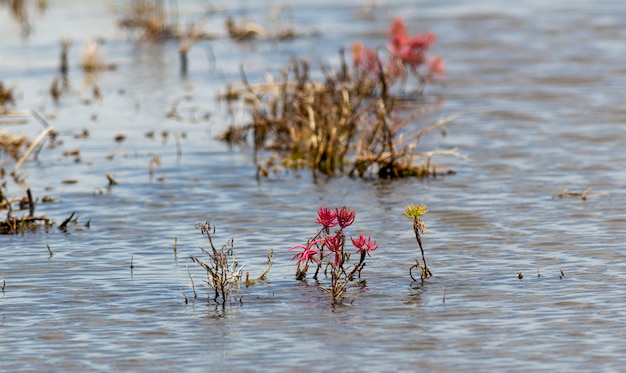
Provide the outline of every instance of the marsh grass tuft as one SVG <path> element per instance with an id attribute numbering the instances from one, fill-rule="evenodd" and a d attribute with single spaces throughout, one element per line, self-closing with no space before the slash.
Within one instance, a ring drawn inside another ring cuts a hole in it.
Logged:
<path id="1" fill-rule="evenodd" d="M 202 233 L 206 236 L 210 244 L 210 250 L 200 247 L 200 249 L 208 258 L 207 262 L 190 253 L 191 260 L 206 270 L 207 276 L 206 282 L 213 291 L 213 299 L 216 303 L 224 305 L 234 299 L 241 300 L 238 295 L 241 286 L 242 270 L 234 255 L 234 239 L 230 238 L 225 244 L 218 249 L 213 242 L 213 236 L 215 233 L 215 227 L 208 222 L 204 223 L 199 223 L 195 226 L 201 229 Z"/>
<path id="2" fill-rule="evenodd" d="M 243 272 L 238 260 L 236 258 L 234 252 L 234 240 L 231 236 L 218 250 L 213 241 L 213 237 L 215 233 L 215 227 L 208 222 L 204 223 L 199 223 L 196 225 L 207 238 L 210 245 L 209 249 L 200 248 L 201 252 L 207 257 L 202 259 L 190 253 L 190 259 L 201 267 L 206 271 L 207 277 L 205 281 L 209 286 L 212 291 L 213 296 L 208 298 L 219 305 L 225 306 L 233 301 L 242 302 L 243 296 L 239 295 L 241 289 Z M 192 289 L 194 293 L 194 299 L 198 298 L 190 271 L 189 276 L 192 282 Z M 273 260 L 273 254 L 270 250 L 268 258 L 270 268 Z M 264 279 L 269 271 L 269 267 L 258 279 Z M 247 277 L 244 285 L 249 286 L 254 284 Z M 185 295 L 186 303 L 188 300 Z"/>
<path id="3" fill-rule="evenodd" d="M 113 63 L 106 63 L 102 54 L 100 51 L 99 43 L 92 39 L 88 39 L 85 44 L 83 51 L 81 66 L 85 72 L 94 72 L 104 70 L 112 70 L 117 68 L 117 64 Z M 94 94 L 97 96 L 102 96 L 100 95 Z M 100 89 L 96 87 L 95 89 Z"/>
<path id="4" fill-rule="evenodd" d="M 449 123 L 454 117 L 448 117 L 413 135 L 408 142 L 404 142 L 401 130 L 413 118 L 400 118 L 393 110 L 395 99 L 385 93 L 385 83 L 363 73 L 353 75 L 326 71 L 324 82 L 318 82 L 309 77 L 309 63 L 304 60 L 294 62 L 284 70 L 280 82 L 257 86 L 233 87 L 220 97 L 225 99 L 240 98 L 249 107 L 252 122 L 241 126 L 231 126 L 216 138 L 232 145 L 245 143 L 251 134 L 253 140 L 254 152 L 269 151 L 277 156 L 270 156 L 266 165 L 258 164 L 260 170 L 267 170 L 277 164 L 288 169 L 310 168 L 315 176 L 345 174 L 352 176 L 378 175 L 383 178 L 394 178 L 410 176 L 425 177 L 454 172 L 446 167 L 432 162 L 433 156 L 442 155 L 462 156 L 454 149 L 441 152 L 417 153 L 416 148 L 420 138 L 431 130 Z M 344 63 L 344 72 L 348 66 Z"/>
<path id="5" fill-rule="evenodd" d="M 258 23 L 253 22 L 245 18 L 239 20 L 229 17 L 226 20 L 226 28 L 228 35 L 232 40 L 239 41 L 247 41 L 259 39 L 268 39 L 278 41 L 289 40 L 305 34 L 297 32 L 293 26 L 293 15 L 289 7 L 281 5 L 275 5 L 272 9 L 270 19 L 271 27 L 266 27 Z"/>
<path id="6" fill-rule="evenodd" d="M 9 104 L 14 104 L 15 102 L 14 91 L 14 87 L 5 87 L 4 83 L 0 80 L 0 114 L 1 114 L 6 111 L 6 106 Z"/>
<path id="7" fill-rule="evenodd" d="M 438 121 L 417 132 L 408 133 L 405 127 L 421 114 L 432 109 L 421 104 L 420 97 L 424 86 L 435 81 L 436 74 L 430 70 L 420 72 L 414 64 L 403 65 L 402 59 L 389 57 L 388 62 L 375 51 L 361 48 L 360 53 L 367 52 L 367 62 L 364 57 L 355 58 L 351 66 L 346 60 L 344 51 L 340 49 L 340 66 L 336 72 L 326 65 L 321 67 L 321 79 L 314 78 L 309 62 L 305 59 L 295 60 L 283 69 L 279 78 L 269 77 L 267 83 L 254 86 L 250 84 L 241 67 L 241 83 L 229 85 L 227 91 L 217 97 L 228 102 L 237 100 L 248 109 L 251 121 L 243 125 L 232 125 L 216 138 L 233 145 L 246 144 L 250 136 L 260 175 L 267 175 L 269 170 L 276 166 L 288 169 L 310 168 L 315 176 L 345 174 L 362 177 L 372 174 L 382 178 L 395 178 L 411 176 L 424 177 L 453 173 L 449 168 L 432 162 L 433 157 L 441 155 L 464 157 L 454 149 L 421 153 L 416 151 L 420 138 L 435 129 L 446 125 L 458 116 L 451 116 Z M 392 94 L 392 87 L 403 85 L 409 75 L 405 69 L 419 78 L 420 90 L 413 96 L 404 96 L 418 107 L 411 112 L 395 110 L 399 95 Z M 267 162 L 257 162 L 259 152 L 271 152 Z"/>
<path id="8" fill-rule="evenodd" d="M 137 0 L 132 2 L 129 14 L 121 18 L 118 23 L 120 27 L 139 32 L 142 38 L 156 40 L 173 38 L 177 33 L 177 26 L 168 20 L 168 14 L 163 0 L 157 0 L 153 1 L 145 0 Z"/>
<path id="9" fill-rule="evenodd" d="M 0 149 L 15 159 L 19 159 L 21 150 L 27 146 L 28 142 L 28 138 L 24 135 L 16 135 L 7 133 L 0 131 Z"/>
<path id="10" fill-rule="evenodd" d="M 134 0 L 127 14 L 119 18 L 118 24 L 121 28 L 129 30 L 134 33 L 139 35 L 140 39 L 155 41 L 159 41 L 175 39 L 179 40 L 183 39 L 194 40 L 208 40 L 217 39 L 216 35 L 206 33 L 200 30 L 194 25 L 185 30 L 178 26 L 178 18 L 179 16 L 176 2 L 171 2 L 169 7 L 166 5 L 164 0 Z"/>
<path id="11" fill-rule="evenodd" d="M 41 216 L 35 216 L 35 202 L 29 188 L 23 198 L 7 198 L 4 193 L 0 185 L 0 211 L 6 210 L 6 216 L 5 220 L 0 221 L 0 234 L 12 234 L 23 233 L 27 231 L 34 231 L 42 227 L 48 228 L 53 224 L 48 218 Z M 12 216 L 17 211 L 26 211 L 29 213 L 19 216 Z"/>

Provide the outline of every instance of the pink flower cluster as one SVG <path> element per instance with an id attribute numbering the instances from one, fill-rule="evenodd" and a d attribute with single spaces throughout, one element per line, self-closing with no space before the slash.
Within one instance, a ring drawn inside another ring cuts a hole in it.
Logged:
<path id="1" fill-rule="evenodd" d="M 345 206 L 338 208 L 331 212 L 328 208 L 321 207 L 318 211 L 318 218 L 315 223 L 321 225 L 327 229 L 334 227 L 338 225 L 343 229 L 351 225 L 354 221 L 357 212 L 350 210 Z"/>
<path id="2" fill-rule="evenodd" d="M 354 222 L 356 215 L 356 211 L 348 209 L 346 206 L 333 210 L 320 206 L 316 223 L 323 227 L 320 233 L 317 237 L 322 233 L 326 233 L 324 237 L 319 239 L 311 240 L 305 245 L 295 245 L 288 250 L 301 250 L 294 255 L 292 259 L 297 259 L 297 265 L 307 266 L 311 262 L 319 263 L 325 248 L 334 254 L 333 266 L 337 267 L 343 264 L 343 254 L 345 242 L 345 236 L 343 230 L 349 226 Z M 360 234 L 358 238 L 351 238 L 353 246 L 357 249 L 356 253 L 363 255 L 366 253 L 369 257 L 371 251 L 377 250 L 378 246 L 377 242 L 371 240 L 371 237 Z M 334 235 L 330 235 L 330 228 L 340 226 Z"/>
<path id="3" fill-rule="evenodd" d="M 420 76 L 422 79 L 431 80 L 437 77 L 441 78 L 445 77 L 445 62 L 441 56 L 427 57 L 427 51 L 434 42 L 437 37 L 432 32 L 428 32 L 412 36 L 409 34 L 402 18 L 397 17 L 392 20 L 390 30 L 389 41 L 387 48 L 390 55 L 386 63 L 379 60 L 378 54 L 375 50 L 364 47 L 362 43 L 358 42 L 353 45 L 352 50 L 353 63 L 355 67 L 360 68 L 371 73 L 376 74 L 380 74 L 380 66 L 383 66 L 386 72 L 393 78 L 404 77 L 408 69 L 414 74 Z M 422 66 L 426 66 L 426 72 L 420 72 L 419 70 Z"/>

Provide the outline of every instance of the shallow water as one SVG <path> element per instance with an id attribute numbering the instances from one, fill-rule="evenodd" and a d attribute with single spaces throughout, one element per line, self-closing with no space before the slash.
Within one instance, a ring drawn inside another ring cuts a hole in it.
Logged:
<path id="1" fill-rule="evenodd" d="M 288 42 L 235 43 L 225 38 L 193 45 L 187 77 L 179 75 L 178 42 L 138 42 L 114 26 L 125 2 L 83 2 L 68 0 L 49 3 L 45 12 L 28 3 L 30 34 L 25 35 L 6 4 L 0 5 L 0 80 L 16 87 L 18 109 L 38 109 L 60 133 L 61 146 L 45 149 L 21 168 L 27 184 L 18 187 L 8 179 L 5 195 L 21 197 L 28 186 L 35 197 L 54 196 L 55 203 L 38 203 L 36 213 L 52 218 L 58 225 L 74 211 L 81 217 L 66 233 L 56 230 L 0 237 L 0 275 L 7 283 L 0 297 L 0 366 L 7 371 L 93 370 L 174 371 L 555 371 L 618 371 L 626 361 L 626 311 L 623 286 L 626 280 L 624 188 L 626 181 L 624 114 L 624 14 L 626 6 L 618 2 L 525 2 L 512 6 L 499 1 L 395 2 L 376 8 L 374 20 L 358 19 L 361 1 L 289 2 L 295 25 L 308 35 Z M 420 143 L 424 151 L 456 147 L 472 161 L 442 157 L 436 160 L 455 169 L 455 175 L 426 180 L 356 180 L 344 177 L 313 182 L 308 172 L 278 174 L 257 182 L 251 151 L 230 149 L 212 138 L 234 120 L 214 97 L 238 77 L 240 63 L 253 83 L 276 71 L 296 55 L 333 64 L 338 61 L 338 48 L 362 39 L 371 46 L 383 43 L 390 18 L 402 14 L 412 32 L 431 30 L 439 36 L 434 51 L 445 56 L 449 72 L 445 85 L 427 88 L 427 98 L 443 100 L 439 110 L 417 120 L 416 129 L 449 114 L 463 113 L 443 135 L 434 132 Z M 346 205 L 358 210 L 353 232 L 372 235 L 380 245 L 363 272 L 369 284 L 352 304 L 333 307 L 327 296 L 313 285 L 295 281 L 290 246 L 303 243 L 315 231 L 315 211 L 319 205 Z M 234 237 L 238 259 L 253 276 L 263 271 L 268 250 L 273 247 L 276 258 L 267 282 L 244 289 L 243 304 L 222 309 L 202 300 L 186 305 L 182 293 L 192 298 L 187 271 L 189 265 L 202 297 L 208 294 L 201 286 L 202 273 L 187 258 L 208 244 L 194 224 L 208 220 L 217 226 L 216 242 Z M 205 30 L 223 35 L 225 16 L 245 16 L 267 25 L 272 3 L 236 1 L 226 4 L 180 1 L 180 22 L 201 22 Z M 411 226 L 402 215 L 405 205 L 416 202 L 427 203 L 425 249 L 434 277 L 421 284 L 411 282 L 407 270 L 418 253 Z M 104 58 L 119 67 L 95 76 L 104 94 L 101 103 L 93 99 L 88 79 L 77 66 L 87 37 L 102 37 Z M 60 37 L 73 37 L 68 78 L 72 91 L 54 105 L 46 93 L 57 73 Z M 36 136 L 43 127 L 33 119 L 22 125 L 1 126 L 2 130 Z M 581 192 L 588 188 L 611 195 L 590 195 L 587 200 L 554 197 L 564 189 Z M 165 118 L 173 103 L 180 101 L 181 120 Z M 151 177 L 148 162 L 158 155 L 162 159 Z M 80 148 L 80 163 L 61 153 Z M 108 188 L 105 173 L 111 174 L 120 184 Z M 85 128 L 90 132 L 86 140 L 73 137 Z M 2 157 L 3 167 L 11 170 L 15 162 Z M 119 144 L 112 138 L 121 131 L 127 138 Z M 182 110 L 197 107 L 195 116 Z"/>

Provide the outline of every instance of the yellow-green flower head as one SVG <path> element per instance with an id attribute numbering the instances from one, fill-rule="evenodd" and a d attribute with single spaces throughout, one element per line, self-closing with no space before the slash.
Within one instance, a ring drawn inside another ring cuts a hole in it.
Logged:
<path id="1" fill-rule="evenodd" d="M 405 216 L 410 220 L 419 219 L 420 217 L 428 212 L 427 208 L 428 208 L 426 204 L 409 204 L 405 209 Z"/>

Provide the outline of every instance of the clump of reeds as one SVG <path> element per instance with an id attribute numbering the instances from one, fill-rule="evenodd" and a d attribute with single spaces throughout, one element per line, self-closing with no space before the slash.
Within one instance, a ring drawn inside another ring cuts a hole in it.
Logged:
<path id="1" fill-rule="evenodd" d="M 227 242 L 218 249 L 213 242 L 212 236 L 215 234 L 215 227 L 208 222 L 204 223 L 199 223 L 195 226 L 201 229 L 202 233 L 209 240 L 210 246 L 209 250 L 200 247 L 200 249 L 208 258 L 207 262 L 190 253 L 191 260 L 206 270 L 207 274 L 207 283 L 213 291 L 213 301 L 223 305 L 235 299 L 241 300 L 238 296 L 240 290 L 242 277 L 242 269 L 234 256 L 234 239 L 230 238 Z"/>
<path id="2" fill-rule="evenodd" d="M 98 42 L 92 39 L 88 39 L 85 44 L 83 51 L 82 61 L 81 65 L 84 71 L 89 72 L 104 70 L 112 70 L 117 68 L 117 64 L 113 63 L 106 63 L 100 51 Z"/>
<path id="3" fill-rule="evenodd" d="M 270 20 L 272 27 L 266 27 L 258 23 L 253 22 L 245 18 L 236 21 L 231 17 L 226 18 L 226 29 L 229 37 L 236 41 L 243 41 L 259 39 L 269 39 L 279 41 L 292 39 L 302 34 L 296 32 L 293 26 L 293 17 L 290 11 L 290 8 L 282 5 L 275 5 L 272 9 Z M 282 20 L 284 14 L 290 18 L 288 24 L 283 24 Z"/>
<path id="4" fill-rule="evenodd" d="M 0 81 L 0 115 L 7 110 L 6 109 L 7 104 L 13 104 L 15 103 L 14 92 L 14 87 L 5 87 L 4 82 Z"/>
<path id="5" fill-rule="evenodd" d="M 236 23 L 232 17 L 228 17 L 226 20 L 226 27 L 228 34 L 232 39 L 240 41 L 254 39 L 262 37 L 266 37 L 269 33 L 266 28 L 256 23 L 251 22 L 246 20 Z"/>
<path id="6" fill-rule="evenodd" d="M 426 262 L 425 255 L 421 239 L 420 233 L 422 234 L 427 232 L 424 222 L 420 220 L 422 216 L 428 212 L 426 204 L 409 204 L 405 209 L 405 215 L 413 224 L 413 228 L 421 253 L 423 265 L 420 262 L 418 258 L 415 258 L 415 264 L 410 267 L 409 272 L 411 278 L 415 281 L 416 279 L 413 275 L 412 271 L 415 269 L 419 269 L 420 273 L 420 277 L 422 281 L 427 278 L 432 276 L 432 273 L 428 267 Z"/>
<path id="7" fill-rule="evenodd" d="M 157 41 L 171 39 L 189 39 L 193 40 L 212 39 L 216 39 L 215 35 L 209 34 L 200 30 L 194 26 L 190 27 L 186 30 L 181 29 L 178 25 L 178 12 L 175 5 L 168 8 L 163 0 L 134 0 L 128 14 L 120 18 L 118 25 L 123 28 L 139 34 L 140 39 Z"/>
<path id="8" fill-rule="evenodd" d="M 49 228 L 52 224 L 49 218 L 41 216 L 35 216 L 35 202 L 32 196 L 30 189 L 28 189 L 26 195 L 20 198 L 7 198 L 0 186 L 0 212 L 6 211 L 6 218 L 0 221 L 0 234 L 12 234 L 23 233 L 32 230 L 36 230 L 41 227 Z M 14 216 L 13 214 L 19 211 L 27 211 L 28 215 Z"/>
<path id="9" fill-rule="evenodd" d="M 20 153 L 22 149 L 26 146 L 28 142 L 28 138 L 24 135 L 16 135 L 7 133 L 0 131 L 0 150 L 5 152 L 16 160 L 20 157 Z"/>
<path id="10" fill-rule="evenodd" d="M 318 276 L 321 269 L 326 278 L 330 277 L 330 283 L 326 285 L 319 285 L 321 289 L 331 295 L 334 303 L 338 303 L 345 299 L 347 291 L 354 287 L 364 287 L 366 282 L 361 277 L 361 272 L 366 264 L 366 257 L 370 256 L 370 253 L 378 248 L 378 244 L 369 237 L 362 234 L 355 238 L 351 237 L 352 244 L 356 250 L 354 254 L 359 256 L 356 262 L 350 264 L 351 254 L 346 247 L 347 237 L 344 230 L 354 222 L 356 215 L 356 211 L 351 210 L 344 206 L 333 210 L 319 206 L 317 224 L 322 225 L 316 235 L 310 238 L 305 245 L 295 245 L 289 250 L 299 250 L 292 259 L 297 259 L 296 266 L 296 279 L 305 280 L 311 264 L 314 264 L 315 272 L 312 278 L 319 282 Z M 338 227 L 334 232 L 330 231 L 333 227 Z"/>
<path id="11" fill-rule="evenodd" d="M 34 110 L 32 111 L 11 111 L 3 115 L 23 117 L 33 116 L 44 124 L 45 128 L 41 132 L 34 140 L 30 142 L 27 149 L 20 156 L 20 149 L 28 140 L 22 135 L 6 135 L 0 132 L 0 137 L 3 141 L 0 141 L 0 147 L 16 158 L 17 161 L 10 174 L 18 181 L 17 171 L 32 153 L 38 154 L 37 148 L 40 150 L 42 141 L 48 136 L 49 136 L 53 142 L 56 135 L 53 127 L 42 117 Z"/>
<path id="12" fill-rule="evenodd" d="M 69 70 L 68 53 L 73 41 L 72 40 L 71 38 L 62 38 L 60 43 L 61 45 L 60 62 L 59 69 L 61 73 L 61 74 L 65 75 L 67 74 Z"/>
<path id="13" fill-rule="evenodd" d="M 121 27 L 140 32 L 143 38 L 155 40 L 173 38 L 177 33 L 177 26 L 169 23 L 166 9 L 163 0 L 157 0 L 153 1 L 145 0 L 136 0 L 132 2 L 130 14 L 120 19 L 119 24 Z"/>
<path id="14" fill-rule="evenodd" d="M 19 25 L 21 29 L 22 36 L 26 37 L 31 33 L 32 27 L 29 18 L 30 18 L 27 9 L 27 1 L 23 0 L 0 0 L 0 5 L 4 5 L 5 3 L 10 6 L 11 15 L 12 15 Z M 45 2 L 42 0 L 39 1 L 41 8 L 41 6 L 45 7 Z"/>
<path id="15" fill-rule="evenodd" d="M 392 94 L 392 87 L 401 80 L 406 80 L 409 73 L 419 77 L 420 86 L 433 81 L 442 68 L 443 61 L 422 72 L 422 67 L 428 60 L 423 55 L 426 48 L 422 48 L 422 64 L 413 63 L 414 56 L 403 65 L 403 49 L 392 53 L 387 62 L 375 51 L 362 48 L 355 52 L 353 64 L 349 66 L 342 49 L 340 70 L 336 72 L 326 67 L 322 68 L 324 80 L 318 81 L 311 76 L 309 63 L 305 60 L 297 60 L 284 68 L 279 81 L 256 86 L 250 85 L 242 72 L 242 85 L 232 86 L 220 98 L 227 100 L 241 99 L 249 109 L 251 122 L 241 126 L 231 126 L 217 138 L 232 144 L 252 136 L 255 154 L 261 151 L 270 151 L 280 156 L 268 158 L 272 161 L 265 166 L 258 164 L 260 174 L 267 174 L 267 168 L 274 166 L 273 160 L 280 161 L 280 165 L 287 168 L 309 167 L 315 176 L 322 174 L 328 175 L 347 174 L 356 176 L 377 175 L 384 178 L 411 176 L 423 177 L 452 172 L 449 168 L 430 162 L 433 156 L 441 154 L 460 156 L 455 149 L 425 153 L 417 153 L 416 148 L 421 137 L 436 128 L 447 124 L 453 117 L 446 118 L 430 125 L 414 134 L 404 134 L 403 128 L 425 109 L 421 108 L 404 116 L 394 110 L 397 95 Z"/>
<path id="16" fill-rule="evenodd" d="M 206 255 L 208 259 L 202 259 L 190 253 L 191 260 L 203 268 L 207 274 L 207 278 L 206 282 L 212 290 L 213 294 L 209 299 L 220 305 L 224 306 L 234 300 L 241 303 L 243 296 L 239 296 L 241 288 L 243 273 L 240 265 L 234 254 L 234 240 L 231 236 L 218 250 L 213 241 L 213 236 L 215 233 L 215 227 L 208 222 L 204 223 L 199 223 L 195 226 L 201 229 L 202 234 L 206 236 L 210 245 L 209 249 L 200 248 L 201 252 Z M 265 280 L 273 261 L 273 254 L 271 250 L 268 256 L 268 269 L 264 271 L 258 280 Z M 246 287 L 255 283 L 255 280 L 250 280 L 247 272 L 246 277 L 243 283 Z M 192 281 L 192 288 L 194 293 L 194 297 L 198 297 L 194 286 Z"/>

